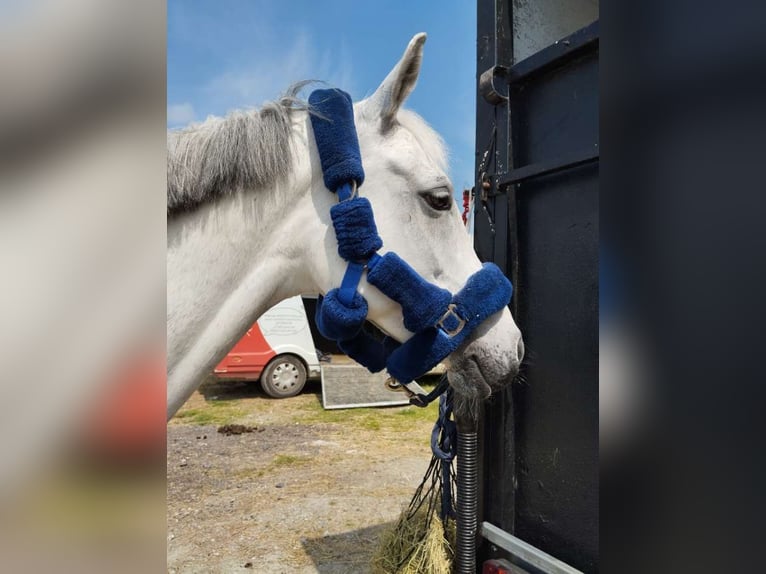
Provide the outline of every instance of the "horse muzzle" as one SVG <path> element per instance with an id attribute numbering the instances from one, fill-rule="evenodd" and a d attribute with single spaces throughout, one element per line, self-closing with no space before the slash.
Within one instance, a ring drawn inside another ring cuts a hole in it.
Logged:
<path id="1" fill-rule="evenodd" d="M 524 356 L 524 344 L 521 334 L 507 309 L 495 314 L 477 328 L 473 335 L 447 359 L 449 370 L 460 377 L 454 377 L 454 382 L 459 382 L 463 385 L 478 386 L 485 398 L 492 392 L 497 392 L 515 379 Z"/>

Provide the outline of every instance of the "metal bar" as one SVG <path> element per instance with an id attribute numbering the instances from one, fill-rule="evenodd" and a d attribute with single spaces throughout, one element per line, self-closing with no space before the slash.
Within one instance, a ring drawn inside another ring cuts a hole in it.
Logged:
<path id="1" fill-rule="evenodd" d="M 534 178 L 559 172 L 591 163 L 599 159 L 599 150 L 595 148 L 564 155 L 554 159 L 536 163 L 512 170 L 498 179 L 497 184 L 498 188 L 523 182 Z"/>
<path id="2" fill-rule="evenodd" d="M 326 410 L 334 410 L 358 408 L 392 407 L 395 406 L 408 406 L 411 404 L 408 399 L 407 400 L 386 402 L 351 403 L 326 406 L 323 401 L 323 408 Z"/>
<path id="3" fill-rule="evenodd" d="M 510 169 L 508 153 L 510 140 L 508 107 L 503 98 L 496 98 L 491 102 L 483 98 L 481 76 L 486 70 L 507 69 L 511 66 L 513 54 L 512 3 L 507 0 L 486 0 L 477 2 L 476 152 L 475 169 L 474 240 L 477 253 L 482 261 L 494 261 L 506 273 L 507 205 L 504 198 L 496 199 L 492 190 L 488 193 L 482 184 L 482 175 L 504 173 Z M 507 88 L 505 84 L 505 74 L 497 78 L 497 89 L 507 96 Z"/>
<path id="4" fill-rule="evenodd" d="M 508 239 L 510 255 L 507 268 L 507 272 L 514 288 L 514 293 L 510 304 L 514 320 L 518 321 L 519 314 L 519 303 L 523 289 L 520 283 L 519 262 L 521 252 L 519 243 L 518 222 L 518 213 L 517 188 L 514 184 L 507 187 L 508 223 Z M 513 174 L 516 170 L 511 171 Z"/>
<path id="5" fill-rule="evenodd" d="M 481 526 L 481 533 L 484 538 L 508 552 L 514 557 L 539 570 L 545 574 L 584 574 L 579 570 L 574 568 L 537 548 L 487 522 L 483 522 Z"/>
<path id="6" fill-rule="evenodd" d="M 579 53 L 592 46 L 597 47 L 599 40 L 599 20 L 558 41 L 550 46 L 515 64 L 508 70 L 507 81 L 509 86 L 527 79 L 533 75 L 555 66 L 560 65 L 571 58 L 577 57 Z"/>
<path id="7" fill-rule="evenodd" d="M 495 0 L 495 66 L 511 66 L 513 53 L 512 3 L 506 0 Z M 502 105 L 494 105 L 495 123 L 497 130 L 497 136 L 495 148 L 495 154 L 494 173 L 503 173 L 509 170 L 510 120 L 510 113 L 507 101 Z"/>
<path id="8" fill-rule="evenodd" d="M 507 70 L 513 65 L 513 23 L 514 3 L 510 0 L 478 0 L 477 5 L 477 67 L 475 188 L 477 197 L 474 206 L 474 245 L 481 261 L 491 261 L 498 265 L 509 278 L 514 274 L 509 267 L 509 250 L 516 247 L 515 229 L 511 229 L 511 217 L 515 217 L 509 198 L 497 194 L 496 179 L 513 168 L 512 123 L 508 97 L 510 92 L 507 80 Z M 515 476 L 515 456 L 502 456 L 500 466 L 490 472 L 486 456 L 493 458 L 509 444 L 512 450 L 513 441 L 506 442 L 503 438 L 506 428 L 491 428 L 483 422 L 488 415 L 491 421 L 497 420 L 497 411 L 513 403 L 503 405 L 482 405 L 481 438 L 478 442 L 476 458 L 477 499 L 475 525 L 476 530 L 480 520 L 488 519 L 512 529 L 515 505 L 512 481 L 505 478 Z M 492 87 L 501 97 L 487 99 L 482 92 L 481 77 L 487 69 L 492 76 Z M 491 504 L 486 496 L 477 492 L 484 489 L 502 493 L 503 505 Z M 466 571 L 475 572 L 480 540 L 476 534 L 471 541 L 474 545 L 474 561 Z M 483 210 L 482 198 L 486 200 L 487 212 L 494 219 L 494 226 Z M 484 190 L 482 176 L 486 176 L 490 189 Z M 458 456 L 458 469 L 461 463 Z"/>
<path id="9" fill-rule="evenodd" d="M 457 468 L 457 510 L 456 533 L 456 566 L 455 573 L 460 574 L 476 574 L 476 546 L 478 526 L 478 472 L 477 461 L 478 443 L 476 429 L 468 432 L 459 432 L 458 439 Z"/>
<path id="10" fill-rule="evenodd" d="M 518 126 L 518 118 L 512 114 L 512 106 L 509 99 L 508 109 L 509 119 L 509 131 L 511 135 L 508 150 L 508 169 L 506 173 L 497 173 L 494 190 L 507 192 L 508 250 L 507 254 L 508 260 L 506 274 L 514 286 L 514 296 L 511 302 L 511 309 L 514 320 L 518 321 L 519 314 L 519 303 L 523 294 L 523 287 L 520 283 L 520 255 L 521 251 L 519 241 L 518 201 L 517 196 L 518 186 L 510 185 L 501 188 L 497 180 L 515 172 L 515 168 L 519 163 L 516 152 L 515 144 L 519 133 L 523 133 Z M 502 524 L 513 532 L 512 523 L 506 524 Z"/>

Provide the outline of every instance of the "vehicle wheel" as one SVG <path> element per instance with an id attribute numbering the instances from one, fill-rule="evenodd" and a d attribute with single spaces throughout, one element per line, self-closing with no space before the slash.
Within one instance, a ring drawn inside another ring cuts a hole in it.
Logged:
<path id="1" fill-rule="evenodd" d="M 296 357 L 288 355 L 285 355 L 276 357 L 267 365 L 262 374 L 260 379 L 262 388 L 266 394 L 274 398 L 284 398 L 294 396 L 300 393 L 305 385 L 307 377 L 306 369 L 301 360 Z"/>

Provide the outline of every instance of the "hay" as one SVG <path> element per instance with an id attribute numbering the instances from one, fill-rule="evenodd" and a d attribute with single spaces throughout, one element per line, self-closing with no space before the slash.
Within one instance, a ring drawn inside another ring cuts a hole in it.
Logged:
<path id="1" fill-rule="evenodd" d="M 403 510 L 396 524 L 382 535 L 380 544 L 371 561 L 372 574 L 452 574 L 456 545 L 455 504 L 456 480 L 454 462 L 457 440 L 456 426 L 452 420 L 452 389 L 440 397 L 439 417 L 432 433 L 431 447 L 433 456 L 422 481 L 416 490 L 407 508 Z"/>
<path id="2" fill-rule="evenodd" d="M 451 574 L 454 557 L 455 531 L 454 521 L 448 518 L 446 530 L 441 520 L 432 512 L 429 518 L 427 508 L 422 508 L 410 517 L 405 510 L 396 524 L 382 535 L 381 543 L 372 559 L 372 574 Z"/>
<path id="3" fill-rule="evenodd" d="M 441 484 L 438 461 L 434 458 L 421 484 L 407 508 L 402 512 L 396 524 L 382 535 L 380 544 L 372 559 L 371 567 L 372 574 L 452 574 L 454 561 L 456 532 L 454 519 L 447 517 L 444 522 L 438 516 L 437 509 L 441 507 Z"/>

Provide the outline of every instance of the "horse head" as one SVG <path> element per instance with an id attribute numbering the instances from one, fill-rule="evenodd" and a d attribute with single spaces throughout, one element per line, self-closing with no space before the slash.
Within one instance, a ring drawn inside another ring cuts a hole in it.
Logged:
<path id="1" fill-rule="evenodd" d="M 360 192 L 372 205 L 379 235 L 384 242 L 380 253 L 395 252 L 427 281 L 455 294 L 481 266 L 454 199 L 454 189 L 446 173 L 447 163 L 446 151 L 440 136 L 418 115 L 401 107 L 415 86 L 419 74 L 426 34 L 418 34 L 410 42 L 400 60 L 373 94 L 354 105 L 354 117 L 365 176 Z M 524 353 L 521 334 L 506 306 L 488 318 L 446 359 L 451 384 L 463 399 L 482 399 L 512 380 L 517 372 Z M 327 217 L 327 195 L 314 149 L 312 196 L 320 198 L 317 209 L 326 226 L 325 242 L 317 242 L 317 286 L 324 293 L 340 285 L 347 263 L 337 255 L 337 243 Z M 367 320 L 398 342 L 406 341 L 414 335 L 406 328 L 401 306 L 375 287 L 363 276 L 356 290 L 368 301 Z"/>

